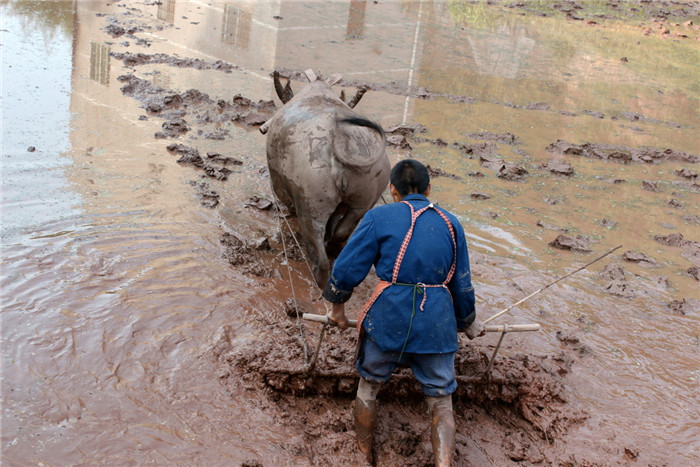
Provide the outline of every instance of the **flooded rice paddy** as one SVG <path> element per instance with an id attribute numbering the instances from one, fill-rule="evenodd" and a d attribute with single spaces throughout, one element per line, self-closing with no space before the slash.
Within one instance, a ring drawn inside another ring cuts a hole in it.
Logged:
<path id="1" fill-rule="evenodd" d="M 471 383 L 467 376 L 490 355 L 500 336 L 491 334 L 467 345 L 460 360 L 466 383 L 457 401 L 457 465 L 697 465 L 700 461 L 699 388 L 700 320 L 699 41 L 699 2 L 621 2 L 299 1 L 233 2 L 178 0 L 109 2 L 9 1 L 0 3 L 2 18 L 2 463 L 8 465 L 363 465 L 354 445 L 350 407 L 353 386 L 351 364 L 354 334 L 331 332 L 323 342 L 317 391 L 306 390 L 265 367 L 273 360 L 304 364 L 298 333 L 310 344 L 317 342 L 318 326 L 300 326 L 285 314 L 285 302 L 293 296 L 309 310 L 326 311 L 300 252 L 285 259 L 286 224 L 274 211 L 260 126 L 281 104 L 274 93 L 270 74 L 278 69 L 299 91 L 306 68 L 325 78 L 337 72 L 344 79 L 334 87 L 350 96 L 362 85 L 370 89 L 355 110 L 386 128 L 391 162 L 410 156 L 431 166 L 434 200 L 459 215 L 469 241 L 479 317 L 484 319 L 617 246 L 615 253 L 508 312 L 494 323 L 540 323 L 541 332 L 506 336 L 494 377 L 520 395 L 506 395 L 500 387 Z M 397 384 L 385 389 L 380 416 L 378 465 L 426 465 L 431 450 L 421 398 Z M 354 312 L 361 304 L 364 288 L 352 302 Z"/>

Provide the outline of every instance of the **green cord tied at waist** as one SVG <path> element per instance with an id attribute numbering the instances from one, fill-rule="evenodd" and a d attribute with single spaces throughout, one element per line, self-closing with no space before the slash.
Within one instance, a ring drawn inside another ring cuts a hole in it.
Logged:
<path id="1" fill-rule="evenodd" d="M 418 293 L 423 295 L 419 309 L 423 312 L 427 296 L 425 288 L 434 287 L 442 287 L 448 290 L 445 284 L 428 285 L 421 282 L 415 284 L 394 282 L 390 285 L 395 285 L 411 287 L 413 288 L 412 299 L 412 306 L 408 329 L 398 360 L 400 361 L 408 341 L 412 327 L 412 322 L 416 312 L 416 297 Z"/>

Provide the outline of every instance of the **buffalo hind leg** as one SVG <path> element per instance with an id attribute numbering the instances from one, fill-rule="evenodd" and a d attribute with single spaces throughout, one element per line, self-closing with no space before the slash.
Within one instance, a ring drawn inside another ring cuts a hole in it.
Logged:
<path id="1" fill-rule="evenodd" d="M 334 211 L 328 219 L 324 235 L 324 243 L 327 256 L 332 259 L 336 259 L 345 243 L 346 242 L 337 240 L 336 233 L 339 226 L 342 222 L 348 210 L 347 204 L 340 202 Z"/>
<path id="2" fill-rule="evenodd" d="M 329 257 L 333 259 L 337 258 L 340 252 L 345 245 L 356 226 L 366 211 L 365 209 L 352 209 L 344 203 L 340 203 L 331 217 L 328 222 L 325 235 L 326 241 L 326 250 Z M 328 229 L 332 226 L 332 230 Z"/>
<path id="3" fill-rule="evenodd" d="M 311 216 L 300 215 L 299 220 L 306 251 L 308 255 L 309 263 L 312 269 L 312 273 L 317 284 L 321 289 L 325 288 L 327 282 L 330 275 L 330 262 L 326 253 L 324 242 L 325 225 L 320 222 L 312 220 Z"/>

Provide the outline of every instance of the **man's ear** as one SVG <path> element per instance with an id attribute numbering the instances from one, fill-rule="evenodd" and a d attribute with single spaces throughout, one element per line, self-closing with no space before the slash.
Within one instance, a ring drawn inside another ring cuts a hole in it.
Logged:
<path id="1" fill-rule="evenodd" d="M 394 185 L 390 183 L 389 186 L 390 193 L 395 202 L 397 202 L 401 201 L 403 197 L 402 197 L 397 189 Z"/>
<path id="2" fill-rule="evenodd" d="M 424 196 L 429 197 L 431 192 L 432 186 L 433 185 L 429 184 L 426 190 L 423 194 Z"/>

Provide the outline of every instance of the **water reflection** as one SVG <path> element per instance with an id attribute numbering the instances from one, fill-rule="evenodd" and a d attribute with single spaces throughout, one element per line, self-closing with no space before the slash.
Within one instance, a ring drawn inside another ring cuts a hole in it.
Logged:
<path id="1" fill-rule="evenodd" d="M 3 18 L 13 18 L 21 24 L 23 30 L 33 31 L 42 35 L 46 43 L 50 43 L 55 38 L 61 40 L 56 36 L 71 37 L 73 30 L 73 16 L 74 12 L 73 7 L 70 2 L 60 1 L 28 0 L 3 0 L 0 6 L 3 10 Z"/>
<path id="2" fill-rule="evenodd" d="M 526 64 L 529 55 L 535 45 L 535 41 L 525 35 L 524 28 L 511 29 L 503 25 L 494 33 L 490 33 L 486 36 L 476 33 L 468 36 L 468 40 L 471 47 L 471 51 L 479 73 L 483 75 L 490 75 L 510 79 L 515 79 L 522 67 Z"/>
<path id="3" fill-rule="evenodd" d="M 350 2 L 346 34 L 346 38 L 349 40 L 359 39 L 363 37 L 365 20 L 366 0 L 351 0 Z"/>
<path id="4" fill-rule="evenodd" d="M 2 157 L 2 236 L 4 244 L 16 240 L 18 232 L 30 226 L 72 215 L 79 200 L 68 188 L 63 170 L 72 162 L 62 154 L 69 149 L 69 111 L 73 16 L 72 5 L 66 2 L 14 1 L 0 4 L 0 13 L 3 19 L 2 70 L 3 92 Z"/>
<path id="5" fill-rule="evenodd" d="M 90 79 L 96 81 L 105 86 L 109 86 L 110 55 L 109 57 L 110 47 L 108 44 L 102 43 L 91 42 L 90 47 Z"/>
<path id="6" fill-rule="evenodd" d="M 251 12 L 247 11 L 232 4 L 226 4 L 224 7 L 222 30 L 222 41 L 235 47 L 246 49 L 250 46 L 250 41 L 252 20 L 253 16 Z"/>
<path id="7" fill-rule="evenodd" d="M 276 460 L 275 442 L 286 435 L 267 431 L 264 417 L 221 392 L 207 366 L 210 336 L 225 324 L 244 329 L 247 317 L 274 312 L 282 299 L 273 285 L 261 292 L 252 278 L 242 277 L 220 259 L 219 228 L 274 232 L 274 224 L 240 207 L 250 194 L 268 194 L 264 170 L 264 138 L 227 120 L 210 124 L 230 132 L 226 140 L 212 141 L 195 132 L 178 140 L 201 150 L 245 157 L 245 166 L 226 183 L 210 182 L 223 196 L 220 211 L 202 210 L 188 183 L 201 173 L 176 164 L 164 148 L 170 142 L 153 138 L 162 121 L 121 93 L 118 76 L 128 71 L 178 93 L 195 87 L 217 101 L 239 93 L 256 100 L 274 96 L 268 73 L 277 68 L 341 73 L 346 79 L 375 84 L 357 109 L 388 127 L 401 122 L 425 124 L 429 131 L 412 151 L 391 150 L 391 158 L 414 156 L 463 178 L 435 177 L 434 197 L 460 214 L 480 267 L 476 279 L 482 309 L 508 305 L 589 257 L 556 251 L 545 246 L 555 233 L 540 225 L 560 226 L 593 238 L 596 251 L 620 242 L 663 258 L 652 274 L 670 278 L 671 286 L 656 285 L 635 299 L 623 300 L 606 293 L 596 271 L 580 275 L 517 312 L 517 318 L 540 321 L 547 330 L 532 340 L 538 352 L 558 352 L 557 330 L 586 330 L 584 336 L 592 354 L 574 381 L 580 397 L 594 413 L 616 413 L 607 426 L 623 432 L 632 420 L 655 416 L 685 440 L 694 432 L 688 413 L 697 385 L 695 316 L 669 315 L 664 303 L 698 291 L 683 269 L 689 263 L 675 251 L 649 239 L 661 229 L 678 231 L 697 241 L 698 229 L 682 220 L 684 214 L 698 211 L 697 194 L 673 183 L 682 164 L 626 165 L 571 158 L 577 173 L 569 179 L 552 177 L 540 165 L 551 156 L 544 148 L 558 138 L 696 150 L 697 88 L 687 44 L 666 44 L 622 30 L 605 32 L 552 19 L 505 15 L 473 2 L 196 2 L 165 0 L 141 5 L 147 27 L 135 34 L 153 42 L 149 49 L 125 45 L 104 34 L 105 17 L 121 18 L 127 5 L 102 2 L 77 2 L 76 26 L 69 2 L 10 2 L 3 6 L 3 241 L 12 229 L 13 243 L 3 249 L 3 365 L 3 383 L 35 392 L 17 391 L 3 407 L 3 443 L 8 428 L 16 442 L 5 451 L 22 463 L 35 454 L 34 436 L 25 427 L 44 433 L 62 423 L 71 442 L 62 452 L 60 435 L 47 441 L 65 464 L 108 461 L 188 463 L 223 451 L 228 461 L 254 454 Z M 509 182 L 482 168 L 478 156 L 459 153 L 450 142 L 476 142 L 468 135 L 484 131 L 517 136 L 518 143 L 493 143 L 492 154 L 526 165 L 531 174 L 524 183 Z M 110 51 L 155 53 L 236 64 L 233 73 L 156 64 L 127 68 L 109 58 Z M 659 422 L 650 422 L 638 436 L 646 443 L 668 444 Z M 635 279 L 651 281 L 649 269 L 624 264 Z M 618 58 L 637 44 L 646 52 L 625 63 Z M 659 193 L 640 192 L 641 182 L 651 179 L 659 183 Z M 685 211 L 675 211 L 665 199 L 672 194 L 685 202 Z M 619 407 L 627 387 L 635 395 L 630 407 Z M 231 414 L 255 419 L 231 428 Z M 486 191 L 493 197 L 476 202 L 468 193 Z M 528 109 L 527 104 L 545 102 L 550 109 Z M 629 110 L 646 117 L 622 121 Z M 614 227 L 600 226 L 600 218 L 616 220 Z M 488 262 L 509 258 L 499 269 Z M 149 449 L 133 451 L 145 438 Z M 664 406 L 669 394 L 680 402 Z M 582 111 L 601 111 L 603 119 Z M 465 175 L 482 170 L 481 179 Z"/>
<path id="8" fill-rule="evenodd" d="M 169 23 L 174 24 L 176 0 L 163 0 L 158 4 L 157 15 L 158 19 Z"/>

